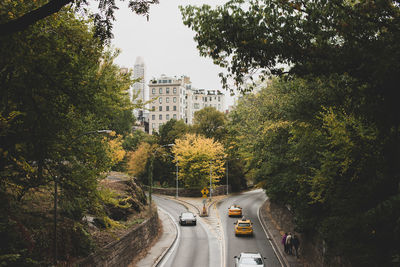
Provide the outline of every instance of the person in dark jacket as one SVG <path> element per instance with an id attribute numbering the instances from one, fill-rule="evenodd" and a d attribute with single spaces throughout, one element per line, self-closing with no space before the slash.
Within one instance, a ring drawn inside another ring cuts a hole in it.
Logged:
<path id="1" fill-rule="evenodd" d="M 294 248 L 295 256 L 298 258 L 299 257 L 298 252 L 298 250 L 300 243 L 299 239 L 297 235 L 294 235 L 292 239 L 292 244 Z"/>
<path id="2" fill-rule="evenodd" d="M 286 242 L 287 234 L 286 232 L 282 238 L 282 245 L 283 243 L 285 253 L 289 252 L 287 251 L 287 247 Z"/>

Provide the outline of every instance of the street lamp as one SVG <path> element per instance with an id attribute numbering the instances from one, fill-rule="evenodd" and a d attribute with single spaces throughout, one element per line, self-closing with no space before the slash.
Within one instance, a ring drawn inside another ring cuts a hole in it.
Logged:
<path id="1" fill-rule="evenodd" d="M 58 178 L 56 175 L 54 178 L 54 242 L 53 246 L 54 250 L 54 265 L 57 265 L 57 212 L 58 192 Z M 95 134 L 106 133 L 110 133 L 113 131 L 109 130 L 96 130 L 94 131 L 89 131 L 81 134 L 74 138 L 68 143 L 66 147 L 68 147 L 77 140 L 81 137 L 86 135 Z"/>
<path id="2" fill-rule="evenodd" d="M 169 146 L 170 147 L 176 145 L 174 144 L 167 144 L 159 147 L 153 152 L 150 158 L 149 173 L 149 195 L 150 215 L 152 212 L 152 192 L 153 174 L 153 164 L 155 155 L 160 148 Z"/>
<path id="3" fill-rule="evenodd" d="M 178 161 L 176 161 L 176 198 L 178 198 L 178 185 L 179 187 L 178 183 L 179 171 Z M 173 156 L 169 155 L 167 156 L 171 156 L 169 157 L 174 158 Z"/>

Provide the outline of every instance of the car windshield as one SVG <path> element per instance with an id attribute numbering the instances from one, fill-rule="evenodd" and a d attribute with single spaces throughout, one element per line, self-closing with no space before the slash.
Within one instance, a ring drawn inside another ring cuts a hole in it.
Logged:
<path id="1" fill-rule="evenodd" d="M 240 209 L 240 207 L 237 207 L 233 206 L 229 209 Z"/>
<path id="2" fill-rule="evenodd" d="M 262 264 L 262 259 L 260 258 L 245 257 L 240 260 L 240 263 L 251 265 L 258 265 Z"/>
<path id="3" fill-rule="evenodd" d="M 180 216 L 183 218 L 193 218 L 194 217 L 192 213 L 184 213 Z"/>
<path id="4" fill-rule="evenodd" d="M 238 226 L 241 227 L 249 227 L 250 225 L 250 223 L 238 223 Z"/>

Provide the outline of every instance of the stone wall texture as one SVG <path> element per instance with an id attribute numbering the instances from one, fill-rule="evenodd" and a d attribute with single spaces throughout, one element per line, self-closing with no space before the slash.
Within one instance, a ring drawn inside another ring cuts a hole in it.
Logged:
<path id="1" fill-rule="evenodd" d="M 268 199 L 265 206 L 268 214 L 275 228 L 279 230 L 282 236 L 286 232 L 291 232 L 297 234 L 300 240 L 300 254 L 302 259 L 302 263 L 307 267 L 327 267 L 346 266 L 350 266 L 344 259 L 340 257 L 331 258 L 328 262 L 325 257 L 326 251 L 326 247 L 323 241 L 317 233 L 304 234 L 295 232 L 296 227 L 293 219 L 293 215 L 289 207 L 273 203 L 272 204 Z"/>
<path id="2" fill-rule="evenodd" d="M 202 188 L 179 188 L 178 191 L 178 195 L 181 197 L 200 197 L 202 196 L 201 192 Z M 173 196 L 177 195 L 176 194 L 176 188 L 154 188 L 153 186 L 152 191 L 153 193 L 158 194 Z M 226 194 L 226 190 L 227 186 L 225 185 L 219 185 L 221 186 L 216 186 L 213 190 L 212 194 L 213 196 L 222 195 Z M 148 190 L 148 188 L 145 189 Z M 230 185 L 229 188 L 230 190 Z"/>
<path id="3" fill-rule="evenodd" d="M 75 266 L 102 266 L 106 267 L 123 266 L 127 266 L 133 262 L 138 254 L 149 246 L 157 235 L 160 226 L 159 223 L 158 214 L 155 210 L 151 217 L 140 224 L 135 226 L 130 232 L 121 238 L 107 245 L 101 249 L 75 264 Z"/>

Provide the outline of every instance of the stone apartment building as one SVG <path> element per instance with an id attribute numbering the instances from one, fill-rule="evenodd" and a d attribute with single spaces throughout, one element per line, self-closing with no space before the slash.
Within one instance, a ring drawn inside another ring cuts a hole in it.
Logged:
<path id="1" fill-rule="evenodd" d="M 151 134 L 155 131 L 159 131 L 160 127 L 165 123 L 171 119 L 182 120 L 188 124 L 192 124 L 194 115 L 195 112 L 205 107 L 209 106 L 213 107 L 222 112 L 224 111 L 224 104 L 225 98 L 224 94 L 217 90 L 193 89 L 192 85 L 189 77 L 185 76 L 179 78 L 162 75 L 159 78 L 150 80 L 148 87 L 149 89 L 149 98 L 154 100 L 150 103 L 149 125 L 149 133 Z"/>

